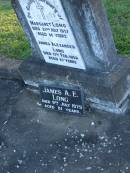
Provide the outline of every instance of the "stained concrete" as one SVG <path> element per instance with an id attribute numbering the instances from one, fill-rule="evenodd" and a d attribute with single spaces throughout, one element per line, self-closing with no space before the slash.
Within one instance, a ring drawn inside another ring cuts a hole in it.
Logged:
<path id="1" fill-rule="evenodd" d="M 114 173 L 130 173 L 130 111 L 128 111 L 126 115 L 120 116 L 103 112 L 96 112 L 88 110 L 86 117 L 76 117 L 76 116 L 47 111 L 42 108 L 37 94 L 32 93 L 32 91 L 27 89 L 21 79 L 14 79 L 16 78 L 8 79 L 1 76 L 4 75 L 0 73 L 0 146 L 0 173 Z"/>

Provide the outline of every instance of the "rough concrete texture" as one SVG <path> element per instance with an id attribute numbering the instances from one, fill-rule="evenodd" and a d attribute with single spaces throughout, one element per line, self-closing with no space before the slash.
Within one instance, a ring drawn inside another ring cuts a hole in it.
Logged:
<path id="1" fill-rule="evenodd" d="M 18 69 L 22 61 L 20 60 L 15 60 L 7 58 L 1 56 L 0 59 L 0 80 L 1 78 L 6 79 L 4 78 L 9 79 L 17 79 L 21 78 L 19 74 Z"/>
<path id="2" fill-rule="evenodd" d="M 130 116 L 130 112 L 123 116 L 119 116 L 112 114 L 108 114 L 104 112 L 88 112 L 85 117 L 78 117 L 44 110 L 41 106 L 37 95 L 26 89 L 22 81 L 14 79 L 8 80 L 4 78 L 0 80 L 0 173 L 114 173 L 130 173 Z"/>

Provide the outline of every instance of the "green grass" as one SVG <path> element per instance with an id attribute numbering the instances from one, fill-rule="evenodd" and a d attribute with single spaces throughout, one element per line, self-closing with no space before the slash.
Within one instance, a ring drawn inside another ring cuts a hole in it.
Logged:
<path id="1" fill-rule="evenodd" d="M 4 0 L 0 0 L 0 54 L 5 56 L 7 57 L 19 59 L 23 59 L 30 55 L 31 51 L 29 44 L 21 27 L 13 10 L 11 7 L 10 1 Z"/>
<path id="2" fill-rule="evenodd" d="M 109 21 L 110 21 L 111 26 L 113 33 L 114 38 L 116 45 L 116 46 L 118 49 L 118 53 L 121 54 L 125 55 L 130 56 L 130 0 L 103 0 L 107 9 Z"/>
<path id="3" fill-rule="evenodd" d="M 10 1 L 8 0 L 0 0 L 0 55 L 3 55 L 7 57 L 19 59 L 23 59 L 27 57 L 31 54 L 31 50 L 29 46 L 29 44 L 25 35 L 18 21 L 14 12 L 11 7 Z M 116 45 L 119 54 L 130 56 L 130 0 L 103 0 L 107 9 L 109 19 L 112 29 Z"/>

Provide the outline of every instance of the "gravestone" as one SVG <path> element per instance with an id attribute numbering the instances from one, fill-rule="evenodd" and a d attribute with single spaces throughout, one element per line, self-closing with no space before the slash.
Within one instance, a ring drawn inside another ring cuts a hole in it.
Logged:
<path id="1" fill-rule="evenodd" d="M 24 61 L 19 70 L 22 77 L 27 87 L 32 89 L 32 91 L 39 93 L 39 99 L 44 109 L 48 109 L 50 111 L 57 111 L 77 115 L 86 115 L 90 108 L 102 110 L 119 114 L 123 113 L 127 110 L 129 103 L 130 72 L 129 68 L 130 62 L 128 59 L 118 56 L 116 50 L 112 34 L 104 8 L 100 0 L 83 0 L 85 1 L 77 0 L 12 0 L 13 6 L 29 40 L 32 48 L 32 55 L 28 60 Z"/>

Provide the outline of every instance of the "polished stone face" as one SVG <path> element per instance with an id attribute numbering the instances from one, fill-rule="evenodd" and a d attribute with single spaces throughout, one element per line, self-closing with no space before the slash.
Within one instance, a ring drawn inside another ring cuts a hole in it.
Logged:
<path id="1" fill-rule="evenodd" d="M 78 116 L 83 115 L 84 111 L 84 101 L 83 90 L 82 92 L 81 88 L 76 88 L 76 87 L 71 85 L 67 87 L 63 86 L 56 86 L 52 84 L 50 85 L 42 85 L 40 86 L 41 94 L 41 102 L 43 106 L 43 108 L 53 111 L 63 112 L 69 114 L 80 115 Z"/>

